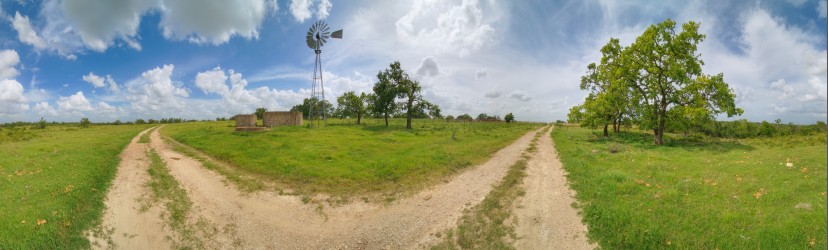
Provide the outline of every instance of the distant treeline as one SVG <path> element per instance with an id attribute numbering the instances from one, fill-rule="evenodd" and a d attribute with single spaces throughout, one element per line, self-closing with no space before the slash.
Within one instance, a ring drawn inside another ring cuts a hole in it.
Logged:
<path id="1" fill-rule="evenodd" d="M 676 127 L 668 127 L 668 131 L 672 133 L 700 133 L 711 137 L 730 138 L 770 137 L 777 136 L 802 135 L 810 135 L 820 133 L 825 133 L 828 129 L 825 122 L 817 120 L 816 124 L 806 125 L 797 125 L 792 123 L 784 124 L 778 119 L 773 123 L 765 121 L 759 122 L 752 122 L 745 119 L 732 121 L 708 121 L 688 126 Z"/>
<path id="2" fill-rule="evenodd" d="M 79 124 L 84 125 L 92 124 L 101 125 L 117 125 L 140 124 L 165 124 L 189 122 L 195 122 L 199 120 L 192 119 L 188 120 L 180 118 L 163 118 L 159 120 L 151 119 L 143 120 L 145 119 L 137 119 L 134 121 L 122 121 L 119 119 L 112 122 L 91 122 L 88 118 L 83 118 L 78 122 L 60 122 L 54 121 L 48 122 L 41 118 L 41 120 L 37 122 L 25 122 L 19 121 L 0 124 L 0 127 L 9 128 L 17 127 L 22 126 L 34 126 L 37 128 L 45 128 L 45 125 L 75 125 Z M 217 120 L 221 119 L 226 120 L 223 118 L 218 118 Z M 206 119 L 201 121 L 207 121 Z"/>

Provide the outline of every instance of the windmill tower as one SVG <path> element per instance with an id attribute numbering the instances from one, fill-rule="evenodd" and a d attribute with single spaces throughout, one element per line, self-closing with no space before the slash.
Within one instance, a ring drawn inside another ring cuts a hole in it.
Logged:
<path id="1" fill-rule="evenodd" d="M 324 84 L 322 74 L 323 74 L 321 60 L 321 47 L 331 38 L 336 38 L 341 39 L 343 31 L 341 30 L 330 32 L 326 23 L 322 21 L 318 21 L 309 28 L 307 33 L 306 40 L 308 47 L 314 50 L 315 54 L 315 60 L 314 73 L 312 81 L 311 94 L 311 105 L 308 118 L 310 127 L 313 127 L 313 120 L 315 115 L 317 116 L 321 115 L 326 126 L 327 124 L 327 114 L 325 104 Z"/>

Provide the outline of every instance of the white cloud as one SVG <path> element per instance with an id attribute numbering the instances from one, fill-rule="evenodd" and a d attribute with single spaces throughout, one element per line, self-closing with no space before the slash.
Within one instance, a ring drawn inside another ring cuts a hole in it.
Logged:
<path id="1" fill-rule="evenodd" d="M 67 0 L 61 2 L 61 9 L 69 22 L 87 47 L 93 50 L 100 52 L 104 51 L 113 44 L 115 39 L 120 39 L 126 42 L 135 49 L 140 50 L 140 45 L 134 41 L 141 20 L 141 16 L 146 12 L 158 6 L 158 1 L 146 0 L 107 1 L 87 0 Z"/>
<path id="2" fill-rule="evenodd" d="M 47 102 L 43 101 L 44 102 L 37 102 L 33 109 L 36 113 L 42 117 L 45 116 L 56 116 L 59 114 L 58 111 Z"/>
<path id="3" fill-rule="evenodd" d="M 494 43 L 495 31 L 491 23 L 497 21 L 497 17 L 484 16 L 481 4 L 479 0 L 464 0 L 458 5 L 449 2 L 437 1 L 415 0 L 414 5 L 408 13 L 396 22 L 396 32 L 400 41 L 405 42 L 412 46 L 418 46 L 445 51 L 455 51 L 461 56 L 465 56 L 488 44 Z M 495 4 L 489 1 L 483 4 Z"/>
<path id="4" fill-rule="evenodd" d="M 15 67 L 20 61 L 19 56 L 15 50 L 0 50 L 0 79 L 10 79 L 16 77 L 19 73 Z"/>
<path id="5" fill-rule="evenodd" d="M 778 79 L 780 80 L 775 81 L 770 84 L 771 89 L 779 91 L 780 96 L 779 94 L 778 98 L 781 99 L 787 99 L 793 96 L 794 96 L 794 89 L 792 86 L 788 85 L 785 79 Z"/>
<path id="6" fill-rule="evenodd" d="M 331 1 L 327 0 L 320 0 L 320 1 L 317 7 L 317 11 L 316 14 L 318 19 L 323 19 L 327 18 L 332 7 Z"/>
<path id="7" fill-rule="evenodd" d="M 164 2 L 162 19 L 160 25 L 166 38 L 180 40 L 186 39 L 194 43 L 203 44 L 208 43 L 216 45 L 228 42 L 232 36 L 237 35 L 249 39 L 258 39 L 259 34 L 258 29 L 267 12 L 265 0 L 173 0 Z"/>
<path id="8" fill-rule="evenodd" d="M 517 91 L 517 90 L 510 93 L 509 97 L 520 101 L 527 102 L 531 100 L 532 98 L 526 92 L 522 91 Z"/>
<path id="9" fill-rule="evenodd" d="M 109 90 L 113 92 L 118 92 L 120 88 L 118 85 L 110 75 L 106 75 L 106 77 L 97 76 L 92 71 L 88 74 L 83 76 L 82 79 L 87 82 L 91 84 L 96 88 L 100 88 L 104 87 L 109 86 Z"/>
<path id="10" fill-rule="evenodd" d="M 93 110 L 92 106 L 88 100 L 80 90 L 76 94 L 66 97 L 62 96 L 57 100 L 57 104 L 60 111 L 71 114 L 78 114 L 85 111 L 89 111 Z"/>
<path id="11" fill-rule="evenodd" d="M 165 65 L 162 67 L 153 69 L 143 72 L 140 78 L 132 80 L 126 84 L 127 89 L 126 98 L 131 104 L 132 109 L 142 114 L 155 115 L 179 114 L 184 115 L 187 110 L 186 99 L 189 95 L 189 91 L 185 88 L 174 84 L 171 78 L 174 69 L 174 65 Z"/>
<path id="12" fill-rule="evenodd" d="M 416 74 L 418 76 L 425 76 L 432 77 L 436 76 L 441 73 L 440 72 L 440 68 L 434 57 L 426 57 L 426 59 L 425 57 L 418 68 L 417 67 Z"/>
<path id="13" fill-rule="evenodd" d="M 30 21 L 28 17 L 20 15 L 19 12 L 15 12 L 15 16 L 12 22 L 12 26 L 18 33 L 18 39 L 22 42 L 30 45 L 34 47 L 39 50 L 46 48 L 46 44 L 33 28 Z"/>
<path id="14" fill-rule="evenodd" d="M 124 110 L 120 107 L 115 107 L 110 105 L 105 102 L 99 102 L 94 111 L 97 115 L 104 116 L 110 118 L 115 118 L 119 116 L 120 115 L 124 114 Z"/>
<path id="15" fill-rule="evenodd" d="M 192 0 L 131 0 L 109 1 L 83 0 L 47 0 L 42 3 L 39 16 L 42 27 L 35 27 L 26 16 L 16 15 L 13 23 L 21 41 L 38 49 L 54 52 L 70 60 L 76 60 L 76 54 L 88 49 L 102 53 L 111 47 L 124 45 L 140 51 L 142 47 L 138 32 L 143 16 L 153 13 L 160 13 L 161 19 L 159 26 L 165 38 L 176 40 L 187 40 L 193 43 L 219 45 L 227 42 L 234 36 L 240 36 L 249 39 L 258 39 L 260 26 L 269 11 L 275 12 L 279 9 L 276 0 L 206 0 L 202 1 Z"/>
<path id="16" fill-rule="evenodd" d="M 826 0 L 820 0 L 818 3 L 817 10 L 819 17 L 824 18 L 826 18 L 828 15 L 828 4 L 826 4 Z"/>
<path id="17" fill-rule="evenodd" d="M 24 89 L 22 85 L 17 81 L 13 79 L 2 79 L 0 82 L 0 115 L 7 114 L 16 114 L 29 109 L 28 101 L 24 94 Z"/>
<path id="18" fill-rule="evenodd" d="M 266 4 L 269 9 L 270 9 L 270 13 L 277 13 L 279 9 L 278 1 L 276 0 L 266 0 Z"/>
<path id="19" fill-rule="evenodd" d="M 92 72 L 89 73 L 89 74 L 82 77 L 83 80 L 91 84 L 96 88 L 100 88 L 106 86 L 104 78 L 96 75 Z"/>
<path id="20" fill-rule="evenodd" d="M 198 73 L 195 80 L 196 86 L 206 93 L 211 93 L 218 94 L 221 98 L 220 103 L 209 108 L 217 115 L 230 115 L 244 113 L 252 113 L 257 107 L 264 107 L 270 110 L 287 110 L 293 105 L 300 103 L 303 98 L 310 96 L 310 93 L 301 93 L 290 90 L 281 90 L 271 89 L 267 87 L 261 87 L 253 89 L 247 89 L 248 82 L 244 79 L 242 74 L 238 73 L 231 69 L 226 71 L 218 67 L 214 69 Z M 206 108 L 211 105 L 205 105 Z"/>
<path id="21" fill-rule="evenodd" d="M 196 86 L 200 89 L 206 94 L 211 93 L 215 93 L 221 95 L 225 95 L 229 93 L 229 89 L 225 83 L 228 78 L 220 67 L 217 67 L 212 70 L 201 72 L 196 75 L 195 82 Z"/>
<path id="22" fill-rule="evenodd" d="M 307 19 L 311 17 L 312 15 L 310 8 L 313 0 L 291 0 L 290 7 L 290 11 L 294 18 L 299 22 L 303 22 Z"/>

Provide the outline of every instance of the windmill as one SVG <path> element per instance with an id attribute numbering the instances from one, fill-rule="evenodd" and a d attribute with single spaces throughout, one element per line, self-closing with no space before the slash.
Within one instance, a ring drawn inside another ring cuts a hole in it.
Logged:
<path id="1" fill-rule="evenodd" d="M 309 119 L 313 119 L 315 113 L 321 113 L 326 126 L 327 124 L 326 109 L 325 104 L 324 85 L 322 76 L 321 51 L 321 47 L 331 38 L 336 38 L 341 39 L 342 37 L 343 30 L 329 32 L 329 28 L 325 22 L 320 20 L 313 24 L 309 29 L 306 36 L 306 40 L 308 47 L 314 50 L 315 54 L 315 61 L 314 74 L 312 82 L 311 95 L 311 100 L 316 99 L 319 105 L 316 105 L 312 102 L 309 108 Z M 314 122 L 311 120 L 309 124 L 312 128 Z"/>

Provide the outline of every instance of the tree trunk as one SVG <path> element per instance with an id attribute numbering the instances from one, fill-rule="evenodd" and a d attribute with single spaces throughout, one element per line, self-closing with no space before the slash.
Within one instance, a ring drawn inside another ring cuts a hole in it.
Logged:
<path id="1" fill-rule="evenodd" d="M 385 113 L 384 115 L 385 121 L 385 125 L 388 126 L 388 113 Z"/>
<path id="2" fill-rule="evenodd" d="M 358 117 L 357 124 L 358 125 L 360 125 L 361 120 L 361 116 L 363 115 L 359 114 L 356 116 L 358 116 L 357 119 Z"/>
<path id="3" fill-rule="evenodd" d="M 408 129 L 412 129 L 411 123 L 412 117 L 412 113 L 413 103 L 414 99 L 413 96 L 409 96 L 409 99 L 407 105 L 407 121 L 406 128 Z"/>
<path id="4" fill-rule="evenodd" d="M 605 125 L 603 129 L 603 135 L 606 139 L 608 136 L 608 123 L 605 123 Z"/>
<path id="5" fill-rule="evenodd" d="M 658 145 L 662 145 L 663 141 L 662 140 L 663 131 L 659 131 L 659 129 L 654 129 L 655 138 L 654 143 L 654 144 Z"/>

